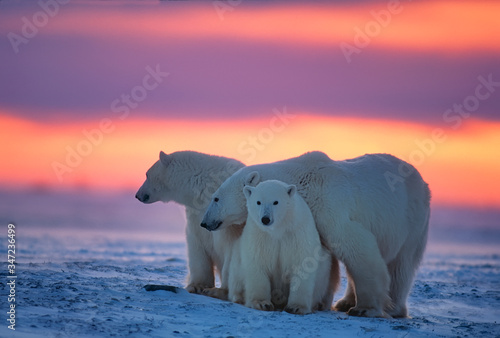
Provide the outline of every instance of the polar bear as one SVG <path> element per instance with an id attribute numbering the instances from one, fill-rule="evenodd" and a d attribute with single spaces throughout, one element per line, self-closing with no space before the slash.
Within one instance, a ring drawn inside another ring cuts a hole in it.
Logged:
<path id="1" fill-rule="evenodd" d="M 247 217 L 247 209 L 242 188 L 244 184 L 254 186 L 260 181 L 278 179 L 288 184 L 294 184 L 311 209 L 320 236 L 335 258 L 343 262 L 347 270 L 348 284 L 345 296 L 335 304 L 334 310 L 347 311 L 349 315 L 372 317 L 407 317 L 406 301 L 426 246 L 430 208 L 430 192 L 428 186 L 413 166 L 391 155 L 385 154 L 370 154 L 344 161 L 333 161 L 323 152 L 310 152 L 298 157 L 273 163 L 250 166 L 240 169 L 223 183 L 214 194 L 202 221 L 202 226 L 210 230 L 223 229 L 235 224 L 245 224 Z"/>
<path id="2" fill-rule="evenodd" d="M 333 298 L 333 291 L 329 282 L 331 262 L 331 255 L 322 245 L 309 207 L 296 191 L 296 185 L 289 185 L 277 180 L 270 180 L 259 183 L 256 187 L 246 186 L 243 189 L 247 202 L 248 217 L 242 235 L 234 249 L 233 259 L 230 266 L 230 277 L 229 290 L 230 300 L 243 303 L 244 296 L 246 306 L 261 310 L 283 309 L 288 312 L 296 314 L 306 314 L 316 310 L 330 309 Z M 338 264 L 333 272 L 333 284 L 339 285 Z"/>
<path id="3" fill-rule="evenodd" d="M 189 273 L 187 290 L 192 293 L 203 293 L 220 298 L 227 296 L 228 272 L 229 264 L 224 265 L 224 261 L 230 259 L 232 244 L 241 234 L 242 226 L 227 227 L 225 231 L 212 233 L 200 227 L 201 218 L 210 201 L 212 195 L 221 183 L 244 165 L 237 160 L 190 151 L 179 151 L 168 155 L 161 151 L 159 159 L 147 172 L 145 181 L 138 191 L 136 197 L 139 201 L 148 204 L 160 201 L 165 202 L 174 201 L 185 206 L 187 222 L 186 233 L 188 253 L 188 265 Z M 221 275 L 221 289 L 214 288 L 214 267 Z"/>

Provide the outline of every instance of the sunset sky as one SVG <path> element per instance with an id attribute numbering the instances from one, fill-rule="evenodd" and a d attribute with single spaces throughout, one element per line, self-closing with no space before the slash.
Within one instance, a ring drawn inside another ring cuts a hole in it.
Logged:
<path id="1" fill-rule="evenodd" d="M 0 189 L 23 189 L 31 187 L 109 189 L 136 189 L 143 182 L 145 171 L 157 160 L 159 151 L 191 150 L 233 157 L 250 164 L 280 160 L 318 149 L 337 161 L 375 152 L 391 153 L 415 165 L 432 189 L 434 204 L 443 205 L 500 208 L 500 22 L 500 1 L 433 1 L 281 2 L 242 2 L 232 8 L 228 2 L 72 1 L 67 5 L 48 0 L 34 2 L 0 1 Z"/>

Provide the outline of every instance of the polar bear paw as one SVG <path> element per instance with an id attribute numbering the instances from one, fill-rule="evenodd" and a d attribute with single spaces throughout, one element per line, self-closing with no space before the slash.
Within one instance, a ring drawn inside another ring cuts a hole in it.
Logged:
<path id="1" fill-rule="evenodd" d="M 318 303 L 313 307 L 312 312 L 315 312 L 328 311 L 332 310 L 332 308 L 331 304 L 327 304 L 327 303 L 322 301 Z"/>
<path id="2" fill-rule="evenodd" d="M 244 305 L 245 303 L 244 296 L 241 294 L 238 294 L 234 295 L 230 296 L 232 297 L 228 297 L 230 301 L 239 304 Z"/>
<path id="3" fill-rule="evenodd" d="M 400 305 L 398 306 L 394 306 L 387 308 L 386 306 L 386 311 L 388 315 L 392 316 L 394 318 L 410 318 L 408 315 L 408 311 L 406 307 L 406 305 Z"/>
<path id="4" fill-rule="evenodd" d="M 202 294 L 210 297 L 219 299 L 224 300 L 228 300 L 228 291 L 227 289 L 214 287 L 215 288 L 208 288 L 203 290 Z"/>
<path id="5" fill-rule="evenodd" d="M 185 289 L 190 293 L 199 294 L 203 294 L 203 291 L 206 289 L 212 288 L 213 286 L 204 285 L 198 284 L 189 284 Z"/>
<path id="6" fill-rule="evenodd" d="M 348 315 L 353 316 L 361 317 L 380 318 L 384 318 L 388 319 L 392 318 L 391 316 L 386 313 L 382 310 L 373 308 L 364 308 L 352 307 L 347 313 Z"/>
<path id="7" fill-rule="evenodd" d="M 284 311 L 285 311 L 291 314 L 295 314 L 302 315 L 311 313 L 311 310 L 307 308 L 307 307 L 303 305 L 293 304 L 289 304 L 285 307 Z"/>
<path id="8" fill-rule="evenodd" d="M 352 308 L 355 307 L 355 302 L 353 302 L 349 299 L 343 298 L 341 299 L 335 303 L 334 308 L 335 311 L 343 312 L 347 312 L 348 311 Z"/>
<path id="9" fill-rule="evenodd" d="M 272 311 L 274 310 L 274 306 L 271 301 L 267 300 L 255 300 L 251 302 L 250 301 L 249 307 L 255 309 L 263 311 Z"/>

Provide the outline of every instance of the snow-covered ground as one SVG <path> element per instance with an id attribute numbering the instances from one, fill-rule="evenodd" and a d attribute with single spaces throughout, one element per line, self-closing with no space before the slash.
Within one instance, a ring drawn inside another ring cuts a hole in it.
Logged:
<path id="1" fill-rule="evenodd" d="M 449 211 L 434 212 L 432 228 L 428 249 L 409 300 L 411 319 L 393 320 L 357 318 L 333 311 L 301 316 L 280 312 L 260 312 L 235 304 L 185 292 L 145 291 L 142 287 L 147 284 L 165 284 L 183 287 L 186 276 L 186 247 L 182 232 L 182 215 L 179 207 L 166 205 L 143 205 L 127 196 L 78 196 L 47 193 L 14 194 L 2 192 L 0 196 L 0 248 L 7 253 L 7 223 L 16 223 L 16 331 L 9 330 L 7 321 L 9 282 L 6 260 L 0 264 L 1 291 L 0 300 L 0 337 L 86 337 L 109 336 L 188 337 L 268 337 L 359 336 L 376 337 L 455 336 L 500 337 L 500 226 L 490 219 L 498 219 L 496 213 L 486 221 L 477 220 L 481 227 L 465 226 L 471 213 L 454 214 Z M 335 296 L 335 301 L 342 296 L 346 283 L 343 276 L 341 289 Z M 24 205 L 17 202 L 24 198 Z M 169 227 L 168 222 L 177 223 Z"/>

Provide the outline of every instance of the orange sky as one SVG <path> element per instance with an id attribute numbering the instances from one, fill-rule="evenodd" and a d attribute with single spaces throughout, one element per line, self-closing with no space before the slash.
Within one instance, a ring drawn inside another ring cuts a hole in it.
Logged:
<path id="1" fill-rule="evenodd" d="M 486 122 L 470 118 L 455 130 L 445 125 L 436 126 L 386 120 L 352 119 L 296 114 L 284 122 L 271 113 L 267 119 L 202 121 L 164 120 L 159 121 L 132 119 L 109 121 L 98 134 L 101 120 L 57 125 L 43 124 L 0 115 L 0 155 L 4 160 L 0 168 L 0 185 L 11 187 L 35 185 L 47 185 L 57 187 L 70 187 L 81 186 L 106 189 L 137 188 L 143 181 L 145 172 L 157 158 L 159 151 L 193 150 L 237 158 L 247 164 L 254 164 L 288 158 L 312 150 L 320 150 L 337 160 L 359 156 L 365 153 L 384 152 L 390 153 L 410 162 L 416 166 L 430 185 L 433 195 L 433 202 L 442 205 L 465 205 L 485 207 L 500 207 L 500 181 L 498 177 L 500 170 L 500 122 Z M 442 130 L 442 136 L 433 140 L 432 135 L 438 127 Z M 56 162 L 66 167 L 59 166 L 59 179 L 53 166 Z M 68 155 L 73 151 L 82 155 L 79 159 Z"/>
<path id="2" fill-rule="evenodd" d="M 247 7 L 242 3 L 246 10 L 239 10 L 238 6 L 219 15 L 210 3 L 205 6 L 193 6 L 185 5 L 180 8 L 170 7 L 177 12 L 166 20 L 164 12 L 160 11 L 153 15 L 149 12 L 134 11 L 122 12 L 96 12 L 93 8 L 87 14 L 84 7 L 72 12 L 67 12 L 44 29 L 49 33 L 87 35 L 99 37 L 112 35 L 125 38 L 136 37 L 147 38 L 154 37 L 190 39 L 195 38 L 232 38 L 264 41 L 327 45 L 336 44 L 340 42 L 353 42 L 356 26 L 364 31 L 369 30 L 370 22 L 379 19 L 383 26 L 370 44 L 386 47 L 412 49 L 449 51 L 480 49 L 500 51 L 500 44 L 492 37 L 500 35 L 500 27 L 497 14 L 500 10 L 500 2 L 488 1 L 423 1 L 421 2 L 400 2 L 398 7 L 389 8 L 388 3 L 363 4 L 348 6 L 335 6 L 330 10 L 323 6 L 303 3 L 287 8 L 280 6 L 261 6 Z M 92 16 L 92 25 L 79 25 L 78 21 L 85 21 Z M 14 29 L 18 23 L 14 19 L 6 24 Z"/>
<path id="3" fill-rule="evenodd" d="M 388 2 L 365 2 L 355 5 L 295 3 L 257 4 L 244 2 L 219 17 L 212 2 L 164 2 L 160 4 L 94 5 L 69 3 L 28 41 L 13 49 L 5 38 L 0 53 L 7 61 L 0 64 L 0 70 L 8 76 L 0 77 L 0 143 L 0 187 L 48 186 L 53 187 L 87 187 L 101 189 L 136 189 L 143 181 L 145 172 L 157 158 L 159 151 L 193 150 L 237 158 L 248 164 L 281 160 L 313 150 L 325 151 L 332 159 L 340 160 L 376 152 L 391 153 L 415 165 L 432 188 L 434 204 L 500 207 L 500 124 L 496 116 L 498 95 L 481 103 L 482 108 L 453 127 L 440 119 L 442 112 L 455 102 L 461 102 L 473 93 L 478 76 L 497 78 L 496 56 L 500 52 L 498 16 L 500 5 L 499 1 L 404 1 L 389 14 Z M 122 120 L 110 114 L 109 104 L 122 93 L 128 93 L 144 75 L 145 66 L 161 64 L 163 70 L 173 73 L 129 118 Z M 21 32 L 23 16 L 32 17 L 40 5 L 34 2 L 30 5 L 5 4 L 0 15 L 0 33 Z M 358 63 L 349 63 L 341 56 L 341 43 L 354 45 L 358 29 L 369 35 L 369 28 L 379 25 L 366 47 L 379 53 L 356 55 Z M 269 111 L 267 115 L 261 111 L 275 102 L 288 102 L 296 115 L 284 122 Z M 184 120 L 171 117 L 190 115 Z M 442 134 L 439 139 L 431 137 L 437 132 Z M 354 115 L 373 118 L 346 118 Z M 376 24 L 377 16 L 386 22 Z M 320 111 L 334 116 L 325 118 Z M 112 120 L 100 120 L 108 115 Z"/>
<path id="4" fill-rule="evenodd" d="M 71 6 L 62 6 L 65 14 L 54 19 L 43 29 L 44 33 L 82 36 L 126 38 L 137 37 L 144 39 L 152 37 L 191 39 L 215 38 L 219 39 L 232 38 L 276 42 L 287 42 L 322 45 L 338 45 L 340 41 L 352 43 L 356 27 L 366 31 L 370 21 L 376 21 L 377 15 L 383 26 L 370 43 L 382 47 L 427 50 L 452 51 L 478 49 L 500 51 L 500 45 L 495 37 L 500 35 L 500 25 L 498 25 L 498 14 L 500 10 L 500 2 L 490 1 L 434 1 L 402 2 L 390 9 L 387 2 L 353 4 L 349 6 L 319 5 L 300 3 L 288 7 L 268 5 L 258 6 L 247 6 L 244 2 L 230 10 L 224 12 L 219 16 L 212 3 L 200 4 L 186 4 L 157 7 L 144 5 L 143 9 L 157 9 L 156 13 L 145 10 L 132 10 L 116 12 L 116 7 L 101 7 L 101 12 L 96 12 L 94 7 L 77 6 L 70 11 Z M 2 24 L 7 31 L 19 31 L 19 18 L 15 15 L 3 18 Z M 176 14 L 165 18 L 165 10 Z M 90 17 L 93 24 L 87 24 Z"/>

